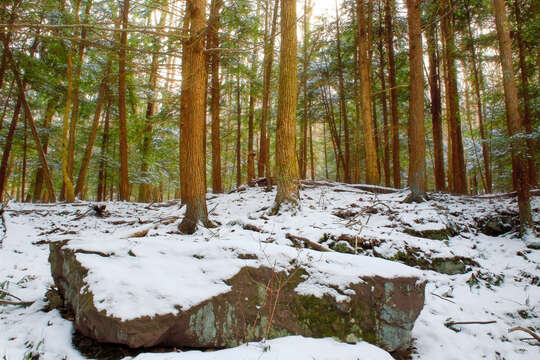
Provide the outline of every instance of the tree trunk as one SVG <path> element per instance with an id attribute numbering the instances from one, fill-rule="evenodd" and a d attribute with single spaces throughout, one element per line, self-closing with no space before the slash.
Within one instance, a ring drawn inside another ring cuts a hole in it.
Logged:
<path id="1" fill-rule="evenodd" d="M 436 191 L 445 191 L 445 183 L 444 160 L 442 138 L 442 122 L 441 111 L 442 107 L 441 100 L 441 95 L 439 69 L 439 62 L 438 47 L 436 39 L 436 26 L 428 26 L 427 33 L 429 68 L 429 82 L 430 88 L 432 127 L 433 135 L 434 167 L 435 187 Z"/>
<path id="2" fill-rule="evenodd" d="M 3 197 L 5 185 L 8 179 L 8 165 L 15 132 L 17 125 L 18 119 L 20 115 L 21 106 L 22 106 L 21 98 L 19 97 L 15 106 L 7 136 L 6 136 L 0 168 L 0 203 L 3 202 Z"/>
<path id="3" fill-rule="evenodd" d="M 48 132 L 52 118 L 55 112 L 56 99 L 51 99 L 48 103 L 45 113 L 43 124 L 43 129 L 46 130 L 45 134 L 43 138 L 43 150 L 46 155 L 48 152 L 49 135 Z M 42 200 L 43 174 L 43 168 L 39 167 L 36 172 L 36 175 L 34 183 L 33 198 L 33 202 L 37 202 Z"/>
<path id="4" fill-rule="evenodd" d="M 471 19 L 468 6 L 466 6 L 466 12 L 468 27 L 468 33 L 470 40 L 470 47 L 473 72 L 473 85 L 477 102 L 477 111 L 480 135 L 482 142 L 482 148 L 485 182 L 485 190 L 488 194 L 492 192 L 492 181 L 490 163 L 490 149 L 485 132 L 485 118 L 481 94 L 481 87 L 483 87 L 482 76 L 482 68 L 478 61 L 473 40 L 473 34 L 471 24 Z"/>
<path id="5" fill-rule="evenodd" d="M 299 165 L 300 175 L 301 179 L 305 179 L 307 172 L 307 152 L 308 130 L 309 115 L 308 96 L 308 88 L 307 83 L 309 64 L 309 60 L 310 54 L 308 53 L 310 32 L 311 2 L 311 0 L 304 0 L 303 33 L 302 55 L 303 59 L 302 70 L 303 68 L 302 77 L 303 107 L 302 130 L 302 139 L 300 148 Z"/>
<path id="6" fill-rule="evenodd" d="M 360 82 L 359 78 L 358 59 L 358 31 L 353 31 L 354 35 L 353 70 L 353 77 L 354 81 L 353 83 L 355 110 L 355 121 L 353 129 L 353 152 L 351 169 L 352 181 L 354 183 L 361 183 L 361 155 L 363 151 L 362 149 L 361 128 L 361 119 L 360 102 L 359 87 L 358 83 Z M 357 27 L 355 19 L 355 9 L 352 15 L 355 29 Z"/>
<path id="7" fill-rule="evenodd" d="M 523 125 L 528 136 L 526 141 L 527 145 L 527 155 L 528 177 L 530 187 L 535 187 L 537 184 L 537 172 L 535 164 L 535 147 L 534 140 L 532 137 L 532 127 L 530 103 L 529 84 L 529 73 L 525 57 L 526 53 L 525 45 L 522 36 L 521 17 L 521 13 L 519 4 L 519 0 L 514 0 L 514 4 L 517 30 L 515 33 L 515 39 L 517 40 L 518 48 L 519 62 L 521 81 L 521 85 L 520 89 L 523 107 Z M 536 14 L 537 18 L 538 20 L 538 14 Z"/>
<path id="8" fill-rule="evenodd" d="M 360 83 L 360 100 L 362 115 L 362 119 L 364 139 L 364 146 L 366 157 L 366 182 L 369 184 L 379 184 L 380 176 L 377 161 L 377 153 L 374 128 L 373 128 L 371 104 L 371 90 L 370 71 L 368 51 L 368 39 L 365 8 L 364 4 L 364 0 L 356 0 L 358 24 L 359 59 Z"/>
<path id="9" fill-rule="evenodd" d="M 5 47 L 3 51 L 6 52 L 16 81 L 19 92 L 19 97 L 21 101 L 25 116 L 29 123 L 30 127 L 36 146 L 43 171 L 43 177 L 48 193 L 48 199 L 51 203 L 56 201 L 53 184 L 51 178 L 47 161 L 36 126 L 35 125 L 29 105 L 26 99 L 25 91 L 25 87 L 18 70 L 17 65 L 9 48 Z"/>
<path id="10" fill-rule="evenodd" d="M 384 74 L 385 62 L 383 47 L 382 30 L 382 24 L 379 33 L 380 35 L 378 45 L 380 63 L 379 70 L 379 76 L 381 84 L 381 101 L 383 116 L 383 138 L 384 142 L 383 155 L 384 182 L 387 187 L 391 187 L 390 159 L 390 141 L 389 136 L 388 115 L 386 79 Z"/>
<path id="11" fill-rule="evenodd" d="M 316 174 L 315 175 L 314 157 L 313 144 L 313 140 L 312 125 L 310 122 L 309 127 L 309 131 L 310 151 L 310 167 L 311 179 L 314 180 L 315 180 Z"/>
<path id="12" fill-rule="evenodd" d="M 423 68 L 422 40 L 421 25 L 421 17 L 420 0 L 407 0 L 409 44 L 410 74 L 410 93 L 409 116 L 408 130 L 409 136 L 409 176 L 408 181 L 411 192 L 408 201 L 420 202 L 424 201 L 426 197 L 425 180 L 425 139 L 424 116 L 424 91 Z"/>
<path id="13" fill-rule="evenodd" d="M 238 71 L 237 78 L 237 97 L 236 101 L 237 109 L 237 118 L 236 141 L 236 184 L 237 188 L 241 186 L 242 181 L 241 150 L 241 92 L 240 75 Z"/>
<path id="14" fill-rule="evenodd" d="M 189 33 L 190 37 L 185 46 L 187 66 L 188 71 L 184 80 L 189 78 L 189 87 L 185 88 L 182 94 L 187 105 L 188 103 L 187 113 L 182 115 L 181 134 L 185 164 L 182 170 L 186 173 L 182 177 L 183 182 L 181 185 L 184 190 L 183 201 L 186 205 L 186 212 L 182 221 L 179 225 L 179 229 L 182 233 L 191 234 L 195 232 L 200 221 L 206 226 L 211 226 L 208 216 L 206 202 L 205 166 L 203 144 L 205 116 L 205 95 L 207 71 L 204 50 L 205 41 L 199 34 L 206 28 L 206 0 L 191 0 L 189 8 L 189 19 L 190 26 Z"/>
<path id="15" fill-rule="evenodd" d="M 84 200 L 83 189 L 85 188 L 93 147 L 96 138 L 104 100 L 106 96 L 108 84 L 110 68 L 112 64 L 109 60 L 105 68 L 103 78 L 101 82 L 96 103 L 96 107 L 94 112 L 94 116 L 84 155 L 82 161 L 76 185 L 74 194 Z"/>
<path id="16" fill-rule="evenodd" d="M 401 187 L 400 158 L 399 127 L 398 99 L 396 79 L 396 70 L 394 54 L 393 35 L 393 8 L 394 0 L 385 0 L 385 26 L 386 30 L 385 34 L 386 46 L 388 57 L 388 72 L 390 91 L 391 134 L 392 142 L 392 162 L 393 184 L 396 189 Z"/>
<path id="17" fill-rule="evenodd" d="M 258 177 L 265 177 L 265 170 L 268 180 L 270 180 L 269 157 L 269 143 L 267 135 L 267 126 L 270 107 L 270 90 L 274 52 L 274 43 L 277 30 L 277 23 L 279 4 L 279 0 L 274 0 L 274 6 L 271 24 L 271 29 L 269 30 L 270 21 L 266 21 L 265 37 L 264 41 L 265 45 L 263 64 L 263 90 L 262 111 L 260 127 L 260 140 L 258 164 Z"/>
<path id="18" fill-rule="evenodd" d="M 527 166 L 525 160 L 518 154 L 525 154 L 526 145 L 521 136 L 524 132 L 519 111 L 518 94 L 514 76 L 512 53 L 508 20 L 506 14 L 504 0 L 493 0 L 496 28 L 498 37 L 504 89 L 508 131 L 511 138 L 511 145 L 512 167 L 514 187 L 517 193 L 520 221 L 520 232 L 523 238 L 529 237 L 533 238 L 532 219 L 531 215 L 530 200 Z"/>
<path id="19" fill-rule="evenodd" d="M 296 20 L 296 0 L 283 0 L 281 8 L 281 41 L 280 60 L 277 127 L 276 138 L 277 192 L 272 212 L 277 213 L 282 205 L 287 203 L 292 207 L 297 207 L 299 202 L 298 179 L 298 170 L 295 147 L 296 131 L 297 81 L 297 43 Z"/>
<path id="20" fill-rule="evenodd" d="M 76 134 L 76 130 L 79 119 L 80 91 L 80 84 L 86 41 L 87 31 L 87 27 L 81 27 L 80 32 L 80 40 L 78 43 L 77 59 L 74 65 L 74 70 L 72 100 L 71 119 L 69 127 L 68 158 L 68 172 L 71 180 L 73 183 L 74 159 Z M 92 0 L 87 0 L 85 9 L 83 22 L 87 23 L 92 5 Z M 79 18 L 79 12 L 80 0 L 78 0 L 75 7 L 75 23 L 77 24 L 81 22 Z"/>
<path id="21" fill-rule="evenodd" d="M 74 201 L 75 197 L 73 185 L 71 178 L 69 174 L 68 159 L 69 125 L 72 93 L 73 80 L 72 57 L 72 53 L 69 49 L 67 57 L 67 87 L 65 111 L 63 118 L 62 143 L 62 157 L 61 166 L 63 181 L 64 195 L 63 200 L 69 203 Z"/>
<path id="22" fill-rule="evenodd" d="M 339 16 L 338 6 L 336 4 L 336 36 L 337 58 L 339 94 L 340 102 L 340 111 L 343 122 L 344 136 L 344 161 L 343 165 L 344 175 L 344 183 L 351 183 L 350 166 L 350 140 L 349 127 L 346 104 L 344 83 L 343 68 L 341 49 L 341 42 Z"/>
<path id="23" fill-rule="evenodd" d="M 97 201 L 101 202 L 106 200 L 107 168 L 105 158 L 108 148 L 109 128 L 110 118 L 111 98 L 109 97 L 107 102 L 107 106 L 104 123 L 103 130 L 100 155 L 98 175 L 97 196 Z"/>
<path id="24" fill-rule="evenodd" d="M 441 29 L 443 41 L 445 43 L 444 50 L 444 66 L 447 86 L 446 91 L 446 97 L 449 126 L 450 128 L 452 172 L 450 178 L 452 179 L 450 189 L 453 193 L 460 194 L 467 194 L 466 173 L 462 137 L 460 119 L 457 83 L 457 74 L 455 61 L 456 53 L 456 49 L 454 41 L 454 31 L 452 7 L 451 0 L 444 0 L 444 4 L 442 12 L 444 15 L 441 20 Z"/>
<path id="25" fill-rule="evenodd" d="M 220 94 L 221 90 L 220 77 L 220 59 L 221 53 L 217 50 L 220 43 L 218 33 L 221 25 L 220 20 L 220 13 L 223 2 L 222 0 L 212 0 L 210 7 L 210 15 L 208 25 L 208 30 L 207 41 L 209 50 L 209 56 L 211 77 L 210 94 L 211 129 L 212 133 L 211 137 L 212 149 L 212 187 L 213 193 L 219 193 L 223 192 L 221 172 L 221 146 L 220 123 Z"/>
<path id="26" fill-rule="evenodd" d="M 119 197 L 121 201 L 129 201 L 129 185 L 128 162 L 127 126 L 126 103 L 126 59 L 127 35 L 129 8 L 129 0 L 123 0 L 123 4 L 121 10 L 122 32 L 120 36 L 119 59 L 119 71 L 118 76 L 119 80 L 118 85 L 118 102 L 119 124 L 119 131 L 120 145 L 119 149 L 120 163 Z"/>

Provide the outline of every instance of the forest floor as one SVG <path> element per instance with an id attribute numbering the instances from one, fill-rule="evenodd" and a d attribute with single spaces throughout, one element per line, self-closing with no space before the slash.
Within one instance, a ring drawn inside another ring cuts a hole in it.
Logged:
<path id="1" fill-rule="evenodd" d="M 267 216 L 276 192 L 262 188 L 246 188 L 224 195 L 208 195 L 209 216 L 218 226 L 213 229 L 202 228 L 189 237 L 213 241 L 243 241 L 263 248 L 267 243 L 295 249 L 309 248 L 384 258 L 418 268 L 427 281 L 424 307 L 413 328 L 412 359 L 539 359 L 540 343 L 523 331 L 507 331 L 518 326 L 540 333 L 540 250 L 529 249 L 517 236 L 517 203 L 511 196 L 456 196 L 434 193 L 427 202 L 420 204 L 403 204 L 408 192 L 382 188 L 306 181 L 301 191 L 301 209 L 293 213 L 289 211 L 276 216 Z M 107 246 L 107 239 L 127 239 L 134 248 L 146 238 L 188 239 L 187 235 L 177 234 L 177 225 L 184 211 L 175 200 L 160 204 L 108 203 L 96 212 L 95 203 L 79 202 L 72 204 L 31 204 L 9 203 L 3 214 L 6 230 L 0 241 L 0 360 L 102 358 L 199 360 L 258 359 L 393 359 L 387 352 L 367 343 L 343 344 L 331 339 L 288 337 L 243 345 L 237 348 L 208 352 L 192 350 L 134 354 L 125 349 L 116 348 L 95 350 L 92 342 L 76 334 L 68 315 L 56 309 L 46 312 L 49 302 L 45 296 L 53 284 L 48 258 L 49 242 L 73 239 L 94 242 L 96 249 Z M 540 225 L 540 197 L 535 195 L 531 201 L 537 235 Z M 29 302 L 26 306 L 10 305 L 6 302 Z"/>

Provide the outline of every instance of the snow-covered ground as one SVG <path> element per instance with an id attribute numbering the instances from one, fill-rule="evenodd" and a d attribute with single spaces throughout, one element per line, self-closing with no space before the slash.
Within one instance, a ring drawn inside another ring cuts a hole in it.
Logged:
<path id="1" fill-rule="evenodd" d="M 300 211 L 273 216 L 266 215 L 276 193 L 260 188 L 247 188 L 227 195 L 208 195 L 210 218 L 220 225 L 213 229 L 200 229 L 192 236 L 211 245 L 228 241 L 240 241 L 246 246 L 270 251 L 273 245 L 292 247 L 282 255 L 287 262 L 291 252 L 301 253 L 294 238 L 304 238 L 333 250 L 403 260 L 399 255 L 410 254 L 429 263 L 439 258 L 470 259 L 469 271 L 463 274 L 448 275 L 429 270 L 421 270 L 421 277 L 427 280 L 425 305 L 413 329 L 413 359 L 539 359 L 540 345 L 523 332 L 507 332 L 511 327 L 522 326 L 540 333 L 540 250 L 530 250 L 513 232 L 494 238 L 478 231 L 479 225 L 498 214 L 516 210 L 516 202 L 509 198 L 455 197 L 434 193 L 431 201 L 420 204 L 402 204 L 407 193 L 376 194 L 345 185 L 330 183 L 326 186 L 314 184 L 304 186 Z M 173 202 L 160 204 L 105 203 L 110 216 L 103 218 L 96 217 L 89 203 L 47 205 L 10 203 L 4 215 L 7 225 L 7 234 L 0 247 L 0 298 L 5 301 L 35 301 L 31 306 L 0 305 L 0 359 L 15 360 L 39 355 L 41 359 L 85 359 L 72 344 L 72 323 L 61 316 L 58 310 L 41 311 L 47 304 L 45 293 L 53 284 L 48 261 L 48 242 L 71 239 L 70 246 L 82 244 L 103 252 L 118 250 L 118 239 L 124 239 L 130 250 L 140 256 L 152 250 L 145 245 L 144 239 L 153 239 L 152 243 L 189 239 L 177 233 L 176 225 L 185 211 Z M 392 359 L 388 353 L 367 343 L 343 344 L 330 339 L 288 337 L 265 342 L 245 344 L 237 348 L 210 352 L 193 351 L 139 354 L 136 359 L 367 359 Z M 128 318 L 144 307 L 121 303 L 114 306 Z M 146 287 L 160 285 L 149 274 L 139 277 L 142 295 Z M 532 203 L 535 225 L 540 223 L 540 198 L 535 196 Z M 434 240 L 423 237 L 445 232 L 453 234 L 448 239 Z M 444 325 L 450 322 L 492 322 L 485 324 Z M 220 275 L 218 271 L 231 272 L 231 268 L 216 268 L 217 263 L 207 265 Z M 408 268 L 396 266 L 384 271 L 393 271 Z M 136 233 L 145 237 L 129 238 Z M 165 294 L 173 298 L 179 294 Z"/>

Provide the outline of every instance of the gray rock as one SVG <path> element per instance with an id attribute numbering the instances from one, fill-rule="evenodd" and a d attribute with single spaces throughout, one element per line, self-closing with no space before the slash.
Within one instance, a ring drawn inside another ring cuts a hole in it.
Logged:
<path id="1" fill-rule="evenodd" d="M 64 243 L 51 243 L 49 260 L 55 282 L 66 303 L 75 313 L 74 325 L 84 335 L 102 342 L 124 344 L 132 348 L 158 346 L 167 346 L 209 348 L 233 347 L 245 342 L 291 335 L 301 335 L 309 337 L 333 337 L 346 342 L 367 341 L 390 351 L 406 349 L 410 344 L 413 325 L 424 304 L 425 283 L 414 277 L 387 278 L 376 276 L 359 278 L 357 283 L 349 284 L 348 301 L 339 302 L 328 294 L 321 297 L 300 295 L 294 290 L 309 274 L 300 266 L 288 274 L 265 267 L 244 267 L 234 276 L 225 282 L 231 287 L 228 292 L 212 297 L 189 309 L 173 314 L 146 316 L 125 321 L 97 310 L 94 301 L 94 296 L 85 281 L 88 271 L 77 259 L 76 251 L 66 248 Z M 102 253 L 84 252 L 93 256 L 108 256 Z M 185 292 L 190 289 L 178 289 Z"/>

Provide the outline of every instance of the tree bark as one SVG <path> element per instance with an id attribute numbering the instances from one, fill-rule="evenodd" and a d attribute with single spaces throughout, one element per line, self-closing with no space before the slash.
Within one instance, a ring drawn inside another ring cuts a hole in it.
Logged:
<path id="1" fill-rule="evenodd" d="M 18 70 L 17 65 L 9 48 L 4 47 L 4 52 L 6 52 L 16 81 L 19 92 L 19 95 L 26 118 L 29 122 L 30 127 L 36 146 L 43 171 L 43 177 L 48 193 L 48 199 L 51 203 L 56 201 L 53 184 L 51 178 L 47 161 L 32 115 L 29 105 L 26 99 L 25 91 L 25 87 Z"/>
<path id="2" fill-rule="evenodd" d="M 344 136 L 344 163 L 343 161 L 344 179 L 344 183 L 351 183 L 350 166 L 350 141 L 349 126 L 345 96 L 345 92 L 342 57 L 341 52 L 341 41 L 339 17 L 338 5 L 336 3 L 336 41 L 337 51 L 338 83 L 339 87 L 340 109 L 341 117 L 343 122 Z"/>
<path id="3" fill-rule="evenodd" d="M 445 91 L 450 132 L 451 154 L 451 161 L 452 163 L 450 177 L 450 189 L 453 193 L 460 194 L 464 194 L 467 192 L 465 163 L 462 138 L 457 88 L 457 74 L 455 61 L 456 53 L 454 38 L 453 11 L 451 11 L 452 5 L 452 0 L 444 0 L 444 5 L 442 9 L 441 29 L 444 45 L 444 67 L 447 87 Z"/>
<path id="4" fill-rule="evenodd" d="M 46 155 L 48 152 L 49 135 L 48 132 L 52 118 L 55 112 L 56 99 L 51 99 L 48 103 L 45 113 L 43 124 L 43 128 L 46 132 L 43 138 L 43 150 Z M 37 169 L 34 184 L 33 197 L 32 201 L 37 202 L 42 200 L 43 174 L 43 169 L 41 166 Z"/>
<path id="5" fill-rule="evenodd" d="M 281 40 L 280 61 L 277 128 L 276 138 L 277 192 L 272 212 L 277 213 L 286 202 L 292 207 L 297 207 L 299 200 L 298 181 L 298 170 L 295 147 L 296 131 L 297 81 L 297 42 L 296 19 L 296 0 L 283 0 L 281 8 Z"/>
<path id="6" fill-rule="evenodd" d="M 470 46 L 473 75 L 473 83 L 477 104 L 477 110 L 480 136 L 482 141 L 482 150 L 485 181 L 485 190 L 488 194 L 492 192 L 492 180 L 490 164 L 490 150 L 485 131 L 485 120 L 484 109 L 482 104 L 481 87 L 483 87 L 482 74 L 482 69 L 481 64 L 478 64 L 479 60 L 478 60 L 473 40 L 473 34 L 471 24 L 471 19 L 468 6 L 466 6 L 466 12 L 468 28 L 468 33 L 470 40 Z"/>
<path id="7" fill-rule="evenodd" d="M 408 181 L 411 192 L 408 201 L 420 202 L 424 201 L 426 197 L 425 180 L 425 139 L 424 116 L 424 91 L 423 68 L 422 40 L 421 25 L 421 17 L 420 0 L 407 0 L 409 44 L 410 74 L 410 93 L 409 116 L 408 130 L 409 136 L 409 177 Z"/>
<path id="8" fill-rule="evenodd" d="M 67 87 L 65 111 L 63 118 L 62 143 L 62 157 L 61 166 L 63 182 L 64 195 L 63 200 L 69 203 L 74 201 L 75 197 L 73 185 L 69 172 L 68 159 L 69 125 L 72 93 L 73 79 L 72 56 L 71 48 L 67 56 Z"/>
<path id="9" fill-rule="evenodd" d="M 71 120 L 69 126 L 68 158 L 68 172 L 71 180 L 73 183 L 74 159 L 76 134 L 76 130 L 79 119 L 80 95 L 80 84 L 87 34 L 87 27 L 81 27 L 80 32 L 80 40 L 78 44 L 77 58 L 74 66 L 73 89 L 72 96 Z M 92 0 L 87 0 L 85 9 L 83 22 L 87 22 L 92 5 Z M 80 23 L 79 12 L 80 0 L 78 0 L 75 9 L 75 22 L 76 24 Z"/>
<path id="10" fill-rule="evenodd" d="M 218 35 L 219 30 L 221 26 L 220 19 L 220 13 L 223 2 L 222 0 L 212 0 L 210 7 L 210 15 L 208 25 L 208 33 L 207 38 L 208 48 L 212 49 L 209 53 L 210 68 L 211 76 L 210 94 L 211 98 L 210 102 L 211 122 L 212 166 L 212 187 L 213 193 L 219 193 L 223 192 L 221 162 L 221 146 L 220 123 L 220 94 L 221 90 L 220 75 L 220 58 L 221 54 L 218 50 L 220 42 Z"/>
<path id="11" fill-rule="evenodd" d="M 442 138 L 443 138 L 442 129 L 442 122 L 441 111 L 442 107 L 441 100 L 438 47 L 436 39 L 436 25 L 428 26 L 427 33 L 429 70 L 429 82 L 430 88 L 432 127 L 433 137 L 434 167 L 435 187 L 436 191 L 444 191 L 446 187 L 445 182 L 444 160 Z"/>
<path id="12" fill-rule="evenodd" d="M 107 173 L 107 167 L 105 159 L 106 154 L 108 151 L 108 147 L 109 129 L 110 117 L 111 99 L 109 96 L 107 103 L 105 118 L 103 127 L 103 131 L 101 145 L 99 165 L 98 175 L 97 196 L 97 201 L 101 202 L 106 200 Z"/>
<path id="13" fill-rule="evenodd" d="M 19 97 L 15 106 L 10 126 L 5 141 L 0 168 L 0 202 L 3 202 L 4 189 L 8 179 L 8 165 L 15 132 L 20 114 L 21 107 L 22 105 L 21 98 Z"/>
<path id="14" fill-rule="evenodd" d="M 360 101 L 362 114 L 362 118 L 364 141 L 364 146 L 366 157 L 366 183 L 379 185 L 380 177 L 377 161 L 377 153 L 374 128 L 373 128 L 371 104 L 371 92 L 370 69 L 368 51 L 368 38 L 364 0 L 356 0 L 358 24 L 359 59 L 360 83 Z"/>
<path id="15" fill-rule="evenodd" d="M 96 107 L 94 112 L 94 116 L 91 128 L 84 155 L 82 161 L 76 185 L 75 190 L 75 195 L 80 197 L 83 201 L 84 197 L 83 189 L 85 188 L 92 152 L 98 129 L 103 105 L 106 95 L 108 84 L 110 68 L 112 64 L 109 60 L 105 67 L 103 78 L 100 85 L 96 102 Z"/>
<path id="16" fill-rule="evenodd" d="M 279 4 L 279 0 L 274 0 L 274 6 L 271 24 L 271 29 L 269 30 L 270 21 L 267 20 L 267 24 L 265 32 L 265 44 L 263 64 L 263 90 L 262 111 L 260 127 L 260 139 L 258 165 L 258 177 L 264 177 L 266 172 L 267 177 L 270 181 L 269 156 L 269 143 L 267 133 L 267 126 L 270 107 L 270 85 L 272 73 L 272 68 L 274 53 L 274 45 L 277 28 L 277 23 Z"/>
<path id="17" fill-rule="evenodd" d="M 393 10 L 394 0 L 385 0 L 385 34 L 386 46 L 388 57 L 388 72 L 390 92 L 391 135 L 392 141 L 392 162 L 393 184 L 395 188 L 401 188 L 400 154 L 399 133 L 399 126 L 398 99 L 396 79 L 396 71 L 393 40 Z"/>
<path id="18" fill-rule="evenodd" d="M 120 171 L 119 194 L 120 201 L 129 201 L 129 184 L 128 161 L 127 127 L 126 102 L 126 61 L 127 35 L 129 8 L 129 0 L 123 0 L 123 3 L 121 11 L 122 31 L 120 38 L 119 56 L 118 91 L 119 134 L 120 142 L 119 152 L 120 160 Z"/>
<path id="19" fill-rule="evenodd" d="M 381 84 L 381 103 L 383 115 L 383 138 L 384 142 L 383 151 L 383 160 L 384 178 L 384 182 L 386 187 L 391 187 L 390 159 L 390 142 L 389 135 L 388 116 L 387 95 L 386 80 L 384 71 L 385 65 L 385 61 L 383 48 L 382 29 L 382 25 L 381 25 L 379 33 L 380 34 L 378 43 L 379 57 L 380 64 L 379 65 L 379 77 Z"/>
<path id="20" fill-rule="evenodd" d="M 524 42 L 522 37 L 521 14 L 519 0 L 514 0 L 514 4 L 517 30 L 515 33 L 515 37 L 518 47 L 519 62 L 521 81 L 521 86 L 520 88 L 523 107 L 523 123 L 527 137 L 526 143 L 527 145 L 527 156 L 528 176 L 530 187 L 534 187 L 538 184 L 537 176 L 537 172 L 535 164 L 535 147 L 534 140 L 531 136 L 533 132 L 532 128 L 531 113 L 529 86 L 529 73 L 527 64 L 525 59 L 526 51 Z"/>
<path id="21" fill-rule="evenodd" d="M 237 111 L 237 117 L 236 140 L 236 184 L 237 188 L 241 186 L 242 180 L 242 176 L 241 153 L 241 92 L 240 75 L 238 71 L 237 78 L 237 97 L 236 101 Z"/>
<path id="22" fill-rule="evenodd" d="M 189 8 L 189 40 L 185 43 L 187 75 L 182 81 L 189 80 L 189 85 L 182 93 L 185 103 L 189 105 L 186 113 L 182 115 L 181 134 L 183 158 L 185 162 L 181 185 L 184 190 L 182 201 L 186 204 L 186 212 L 182 221 L 179 225 L 179 229 L 182 233 L 191 234 L 195 232 L 200 221 L 206 226 L 212 225 L 208 219 L 206 201 L 205 166 L 203 146 L 205 115 L 205 95 L 207 70 L 204 51 L 204 39 L 199 35 L 206 27 L 206 0 L 191 0 Z"/>
<path id="23" fill-rule="evenodd" d="M 495 20 L 499 46 L 501 65 L 502 69 L 508 132 L 511 139 L 511 147 L 512 167 L 514 187 L 517 193 L 520 222 L 520 233 L 525 238 L 529 236 L 534 237 L 532 223 L 527 166 L 525 161 L 519 154 L 525 154 L 526 145 L 519 135 L 523 135 L 524 131 L 519 111 L 518 94 L 514 76 L 512 53 L 509 26 L 508 20 L 506 14 L 504 0 L 493 0 Z"/>

